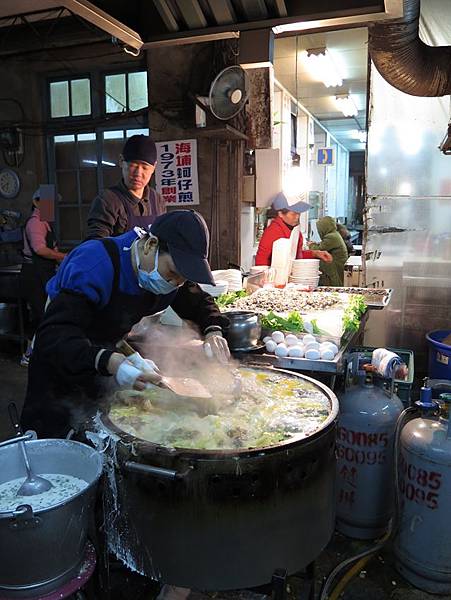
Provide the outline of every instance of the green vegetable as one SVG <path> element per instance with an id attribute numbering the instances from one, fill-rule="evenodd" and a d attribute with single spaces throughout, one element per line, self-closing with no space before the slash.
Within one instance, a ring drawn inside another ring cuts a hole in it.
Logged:
<path id="1" fill-rule="evenodd" d="M 263 328 L 293 332 L 303 332 L 305 331 L 302 318 L 298 311 L 291 311 L 286 318 L 276 315 L 272 310 L 268 313 L 261 316 L 261 323 Z"/>
<path id="2" fill-rule="evenodd" d="M 247 296 L 247 292 L 244 290 L 239 290 L 241 291 L 229 292 L 221 295 L 214 300 L 219 308 L 224 308 L 232 304 L 239 298 Z"/>
<path id="3" fill-rule="evenodd" d="M 317 320 L 315 319 L 311 319 L 311 321 L 310 321 L 313 327 L 313 333 L 318 335 L 321 334 L 321 331 L 319 327 L 318 328 Z"/>
<path id="4" fill-rule="evenodd" d="M 343 315 L 343 325 L 345 331 L 357 331 L 360 325 L 360 319 L 367 309 L 367 305 L 363 296 L 361 295 L 352 295 L 349 300 L 348 306 L 346 308 Z"/>

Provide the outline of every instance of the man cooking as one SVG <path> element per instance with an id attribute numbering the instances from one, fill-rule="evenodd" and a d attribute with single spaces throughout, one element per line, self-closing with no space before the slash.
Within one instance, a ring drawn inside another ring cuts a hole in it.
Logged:
<path id="1" fill-rule="evenodd" d="M 149 185 L 151 179 L 156 167 L 157 153 L 155 143 L 149 136 L 141 135 L 136 135 L 129 138 L 124 145 L 123 152 L 119 159 L 122 177 L 121 181 L 116 185 L 105 190 L 94 199 L 88 214 L 86 239 L 96 239 L 123 234 L 136 226 L 145 227 L 153 223 L 156 218 L 165 212 L 165 206 L 161 197 Z"/>
<path id="2" fill-rule="evenodd" d="M 62 437 L 86 420 L 86 413 L 92 412 L 105 391 L 107 380 L 142 391 L 148 383 L 158 384 L 161 379 L 158 367 L 149 361 L 144 373 L 136 368 L 121 354 L 113 350 L 115 343 L 143 317 L 157 313 L 170 305 L 181 318 L 195 321 L 205 338 L 205 349 L 220 361 L 226 363 L 230 356 L 227 343 L 222 334 L 229 320 L 219 312 L 212 297 L 201 290 L 197 283 L 215 283 L 207 260 L 209 239 L 208 229 L 201 215 L 192 210 L 176 210 L 157 218 L 149 230 L 133 230 L 117 237 L 88 241 L 75 248 L 63 262 L 56 276 L 51 279 L 47 287 L 50 303 L 37 333 L 29 370 L 28 384 L 22 420 L 23 428 L 35 429 L 40 437 Z"/>
<path id="3" fill-rule="evenodd" d="M 261 238 L 258 248 L 255 261 L 256 266 L 271 265 L 272 252 L 272 248 L 275 241 L 282 238 L 289 239 L 293 229 L 300 223 L 300 214 L 309 210 L 310 204 L 300 201 L 290 203 L 288 198 L 282 191 L 274 197 L 271 207 L 273 216 L 275 215 L 270 224 L 265 230 Z M 318 258 L 326 262 L 332 262 L 332 257 L 327 251 L 317 250 L 303 250 L 303 237 L 300 232 L 296 258 Z"/>

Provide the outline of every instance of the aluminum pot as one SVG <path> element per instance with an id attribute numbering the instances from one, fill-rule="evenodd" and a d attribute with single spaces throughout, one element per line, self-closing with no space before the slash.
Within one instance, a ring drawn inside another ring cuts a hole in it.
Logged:
<path id="1" fill-rule="evenodd" d="M 97 482 L 102 472 L 102 457 L 95 449 L 75 441 L 55 439 L 29 440 L 25 442 L 32 469 L 37 474 L 67 474 L 85 480 L 89 485 L 78 494 L 49 508 L 34 510 L 29 505 L 15 506 L 11 512 L 0 512 L 0 597 L 16 598 L 47 595 L 72 578 L 81 564 L 87 539 L 88 525 L 92 516 Z M 0 484 L 25 475 L 24 462 L 18 444 L 14 443 L 5 446 L 3 442 L 0 448 Z"/>
<path id="2" fill-rule="evenodd" d="M 105 516 L 105 523 L 114 523 L 107 531 L 109 549 L 131 569 L 159 581 L 179 586 L 208 590 L 238 589 L 262 585 L 270 582 L 275 569 L 284 568 L 292 575 L 311 563 L 328 543 L 334 529 L 335 511 L 335 443 L 338 402 L 335 396 L 327 387 L 311 378 L 281 370 L 285 374 L 311 383 L 328 398 L 330 413 L 319 430 L 307 438 L 294 437 L 273 447 L 241 450 L 192 450 L 168 448 L 147 442 L 126 433 L 111 422 L 106 411 L 98 420 L 96 426 L 106 454 L 109 485 L 105 488 L 106 503 L 111 513 Z M 258 368 L 262 372 L 271 373 L 274 369 Z"/>
<path id="3" fill-rule="evenodd" d="M 257 346 L 261 333 L 261 325 L 259 315 L 251 311 L 227 311 L 225 314 L 228 318 L 230 322 L 226 334 L 229 347 L 231 351 L 247 351 L 251 350 Z"/>
<path id="4" fill-rule="evenodd" d="M 16 327 L 17 323 L 18 312 L 18 308 L 17 304 L 5 303 L 0 303 L 0 335 L 4 334 L 8 334 L 14 331 Z"/>

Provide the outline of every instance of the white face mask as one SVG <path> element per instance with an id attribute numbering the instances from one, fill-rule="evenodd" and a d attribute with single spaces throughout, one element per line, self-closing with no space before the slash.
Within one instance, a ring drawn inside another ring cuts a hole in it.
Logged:
<path id="1" fill-rule="evenodd" d="M 155 265 L 153 270 L 149 272 L 140 269 L 140 265 L 138 249 L 138 246 L 135 242 L 135 256 L 138 272 L 138 285 L 143 289 L 158 295 L 167 295 L 177 290 L 179 286 L 173 285 L 161 276 L 158 270 L 158 257 L 159 253 L 158 248 L 155 255 Z"/>

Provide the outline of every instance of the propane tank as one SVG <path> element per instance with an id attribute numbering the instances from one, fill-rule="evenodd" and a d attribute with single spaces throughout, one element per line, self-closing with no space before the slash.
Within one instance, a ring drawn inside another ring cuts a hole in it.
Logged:
<path id="1" fill-rule="evenodd" d="M 349 537 L 360 539 L 371 539 L 381 536 L 386 532 L 393 510 L 393 441 L 397 420 L 403 409 L 402 403 L 398 397 L 383 390 L 373 384 L 373 376 L 370 372 L 363 376 L 360 371 L 358 385 L 353 386 L 343 395 L 339 397 L 340 411 L 337 434 L 337 489 L 336 508 L 337 518 L 336 529 Z"/>
<path id="2" fill-rule="evenodd" d="M 451 425 L 450 412 L 451 394 L 440 394 L 440 411 L 436 401 L 432 400 L 432 390 L 428 387 L 422 387 L 420 400 L 417 404 L 421 411 L 421 416 L 410 421 L 403 427 L 400 435 L 397 471 L 398 475 L 398 486 L 399 522 L 394 542 L 394 548 L 397 569 L 413 585 L 428 592 L 440 594 L 451 594 L 451 525 L 449 514 L 451 503 Z"/>

